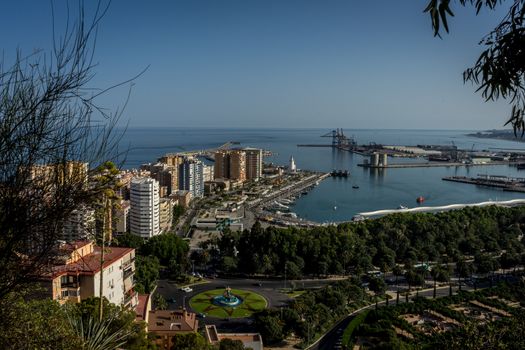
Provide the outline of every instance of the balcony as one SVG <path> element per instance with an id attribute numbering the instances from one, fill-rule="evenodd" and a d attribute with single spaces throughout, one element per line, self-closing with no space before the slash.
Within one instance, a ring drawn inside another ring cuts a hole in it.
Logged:
<path id="1" fill-rule="evenodd" d="M 80 288 L 76 287 L 78 288 L 62 288 L 60 294 L 58 298 L 59 302 L 62 303 L 68 301 L 80 302 Z"/>
<path id="2" fill-rule="evenodd" d="M 123 278 L 124 280 L 130 277 L 131 276 L 133 276 L 135 271 L 133 270 L 135 269 L 130 268 L 126 270 L 124 270 L 123 274 Z"/>
<path id="3" fill-rule="evenodd" d="M 135 257 L 134 255 L 131 259 L 124 262 L 123 261 L 122 268 L 123 269 L 124 269 L 131 265 L 131 264 L 135 262 Z"/>
<path id="4" fill-rule="evenodd" d="M 136 292 L 132 290 L 125 294 L 124 299 L 124 305 L 127 306 L 135 298 L 136 294 Z"/>

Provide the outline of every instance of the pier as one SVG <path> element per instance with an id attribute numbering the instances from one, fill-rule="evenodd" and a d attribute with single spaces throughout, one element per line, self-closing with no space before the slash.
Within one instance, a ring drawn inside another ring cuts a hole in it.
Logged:
<path id="1" fill-rule="evenodd" d="M 362 163 L 357 165 L 360 167 L 375 169 L 384 169 L 407 168 L 432 167 L 456 167 L 463 166 L 467 167 L 476 166 L 506 165 L 511 165 L 515 164 L 514 162 L 504 161 L 492 161 L 488 162 L 473 163 L 465 162 L 437 162 L 405 163 L 393 163 L 386 165 L 376 165 L 368 163 Z"/>
<path id="2" fill-rule="evenodd" d="M 447 181 L 463 183 L 471 184 L 479 186 L 500 188 L 505 191 L 516 192 L 525 192 L 525 178 L 517 178 L 504 176 L 488 175 L 480 175 L 476 178 L 461 176 L 444 177 L 442 180 Z"/>

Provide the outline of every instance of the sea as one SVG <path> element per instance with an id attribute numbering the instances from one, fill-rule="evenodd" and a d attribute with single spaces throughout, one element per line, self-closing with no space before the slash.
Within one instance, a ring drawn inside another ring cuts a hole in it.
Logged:
<path id="1" fill-rule="evenodd" d="M 452 204 L 474 203 L 492 200 L 505 200 L 525 198 L 525 193 L 516 193 L 466 184 L 443 181 L 442 177 L 455 176 L 500 175 L 514 177 L 525 177 L 525 172 L 506 165 L 469 167 L 399 168 L 379 170 L 367 169 L 356 166 L 365 159 L 359 155 L 326 147 L 298 147 L 297 144 L 331 144 L 331 138 L 322 138 L 332 129 L 262 129 L 172 128 L 128 128 L 123 134 L 119 143 L 119 151 L 126 150 L 126 157 L 120 165 L 125 169 L 138 168 L 141 164 L 154 162 L 165 153 L 215 148 L 229 141 L 239 142 L 241 147 L 256 147 L 271 151 L 273 155 L 265 158 L 265 162 L 271 162 L 278 165 L 288 165 L 291 155 L 299 169 L 329 172 L 333 170 L 349 170 L 349 178 L 327 178 L 305 196 L 299 197 L 291 209 L 300 217 L 319 222 L 338 222 L 350 220 L 357 213 L 386 209 L 395 209 L 402 205 L 408 207 L 417 207 L 416 198 L 422 195 L 425 199 L 425 206 L 438 206 Z M 455 145 L 460 149 L 493 151 L 505 149 L 525 151 L 525 143 L 493 139 L 483 139 L 466 136 L 474 130 L 401 130 L 343 129 L 346 136 L 354 137 L 358 144 L 407 145 Z M 405 158 L 394 159 L 388 158 L 389 163 L 417 161 Z"/>

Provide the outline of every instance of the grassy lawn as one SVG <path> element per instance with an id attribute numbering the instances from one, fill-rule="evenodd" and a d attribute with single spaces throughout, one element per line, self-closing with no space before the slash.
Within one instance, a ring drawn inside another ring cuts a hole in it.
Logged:
<path id="1" fill-rule="evenodd" d="M 221 295 L 224 293 L 224 289 L 214 289 L 198 294 L 190 300 L 190 307 L 196 312 L 205 314 L 209 316 L 223 318 L 242 318 L 251 316 L 255 312 L 262 310 L 267 307 L 267 302 L 265 298 L 258 294 L 253 292 L 244 290 L 232 289 L 232 294 L 241 298 L 244 301 L 236 307 L 222 307 L 214 305 L 212 302 L 213 297 Z"/>

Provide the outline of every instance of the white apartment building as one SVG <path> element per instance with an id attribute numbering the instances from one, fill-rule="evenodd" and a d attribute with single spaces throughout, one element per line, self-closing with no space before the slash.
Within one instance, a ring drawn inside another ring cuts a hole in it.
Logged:
<path id="1" fill-rule="evenodd" d="M 62 239 L 68 242 L 83 240 L 89 240 L 94 238 L 95 234 L 95 212 L 92 208 L 82 205 L 80 207 L 72 211 L 66 220 L 64 221 Z"/>
<path id="2" fill-rule="evenodd" d="M 203 169 L 204 165 L 201 161 L 191 158 L 186 158 L 180 166 L 179 177 L 180 181 L 179 188 L 182 190 L 188 190 L 191 194 L 192 198 L 202 197 L 204 194 L 204 182 Z"/>
<path id="3" fill-rule="evenodd" d="M 102 295 L 116 305 L 135 308 L 138 302 L 138 295 L 133 289 L 134 285 L 135 261 L 135 250 L 131 248 L 109 247 L 104 248 L 104 262 L 101 269 L 100 260 L 101 248 L 88 241 L 77 242 L 64 244 L 58 257 L 61 261 L 51 268 L 50 272 L 42 276 L 43 280 L 52 299 L 61 303 L 70 302 L 79 302 L 90 297 L 100 297 L 100 274 L 103 273 L 103 282 Z"/>
<path id="4" fill-rule="evenodd" d="M 203 181 L 205 182 L 214 180 L 214 166 L 212 165 L 204 165 L 203 168 Z"/>
<path id="5" fill-rule="evenodd" d="M 159 184 L 155 179 L 143 177 L 145 178 L 135 178 L 131 180 L 130 193 L 130 232 L 145 238 L 149 238 L 160 234 L 160 207 Z"/>

